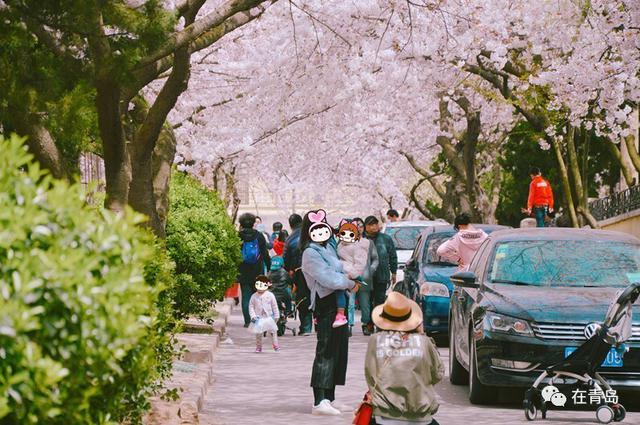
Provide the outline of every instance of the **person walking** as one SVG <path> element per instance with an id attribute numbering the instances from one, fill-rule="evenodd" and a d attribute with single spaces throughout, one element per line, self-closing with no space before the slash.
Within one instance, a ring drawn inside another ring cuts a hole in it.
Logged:
<path id="1" fill-rule="evenodd" d="M 460 271 L 467 270 L 475 254 L 488 236 L 483 230 L 474 228 L 470 223 L 471 221 L 469 214 L 463 213 L 455 218 L 454 223 L 454 227 L 457 232 L 453 237 L 439 246 L 437 250 L 437 255 L 450 262 L 458 264 Z"/>
<path id="2" fill-rule="evenodd" d="M 240 284 L 242 300 L 242 310 L 244 318 L 244 326 L 248 327 L 251 322 L 251 317 L 249 311 L 249 305 L 250 299 L 255 290 L 256 277 L 263 274 L 264 269 L 270 270 L 271 262 L 266 241 L 263 234 L 253 228 L 256 220 L 255 216 L 250 213 L 244 213 L 239 218 L 240 229 L 239 236 L 242 242 L 242 260 L 238 270 L 238 281 Z"/>
<path id="3" fill-rule="evenodd" d="M 531 182 L 529 186 L 529 192 L 526 213 L 531 216 L 532 215 L 536 218 L 537 227 L 546 227 L 546 219 L 548 215 L 554 211 L 554 201 L 553 192 L 550 183 L 542 177 L 540 169 L 537 167 L 531 167 L 530 172 Z"/>
<path id="4" fill-rule="evenodd" d="M 280 350 L 277 333 L 278 329 L 277 324 L 280 315 L 275 295 L 267 289 L 272 285 L 267 276 L 261 275 L 256 277 L 255 287 L 256 291 L 251 297 L 249 305 L 249 311 L 251 319 L 251 323 L 249 327 L 249 331 L 256 336 L 256 353 L 262 353 L 262 344 L 263 334 L 270 333 L 272 337 L 272 346 L 275 353 Z"/>
<path id="5" fill-rule="evenodd" d="M 444 377 L 444 368 L 433 340 L 425 335 L 422 330 L 423 316 L 419 305 L 398 292 L 391 292 L 385 303 L 375 308 L 372 314 L 373 320 L 380 332 L 370 338 L 365 359 L 365 376 L 369 391 L 369 401 L 373 408 L 373 423 L 380 425 L 439 425 L 433 416 L 438 410 L 439 405 L 434 387 Z"/>
<path id="6" fill-rule="evenodd" d="M 273 252 L 274 250 L 276 256 L 282 256 L 284 252 L 285 243 L 288 236 L 288 234 L 285 230 L 281 230 L 278 234 L 278 235 L 273 241 Z"/>
<path id="7" fill-rule="evenodd" d="M 310 291 L 311 305 L 317 320 L 317 339 L 316 352 L 313 364 L 311 380 L 314 396 L 313 415 L 338 415 L 342 413 L 334 406 L 336 385 L 345 385 L 348 357 L 348 328 L 344 326 L 335 328 L 332 326 L 337 312 L 337 297 L 335 291 L 346 290 L 357 292 L 360 285 L 345 273 L 336 251 L 329 242 L 333 237 L 333 230 L 327 222 L 325 210 L 308 211 L 303 220 L 300 237 L 302 250 L 302 269 Z"/>
<path id="8" fill-rule="evenodd" d="M 279 237 L 280 233 L 283 229 L 283 224 L 280 222 L 274 222 L 272 226 L 272 228 L 273 232 L 271 234 L 269 238 L 269 242 L 272 244 Z"/>
<path id="9" fill-rule="evenodd" d="M 292 280 L 288 272 L 283 268 L 284 264 L 282 257 L 276 256 L 271 258 L 271 268 L 269 273 L 267 276 L 271 284 L 271 290 L 274 294 L 278 303 L 283 302 L 285 306 L 284 314 L 288 315 L 292 312 L 291 303 L 292 295 L 291 290 Z"/>
<path id="10" fill-rule="evenodd" d="M 254 228 L 262 234 L 266 241 L 268 249 L 272 249 L 272 244 L 270 239 L 270 235 L 267 233 L 265 225 L 262 220 L 263 219 L 259 216 L 255 216 L 255 221 Z"/>
<path id="11" fill-rule="evenodd" d="M 394 209 L 389 209 L 386 214 L 388 222 L 395 223 L 393 222 L 398 222 L 400 219 L 398 211 Z"/>
<path id="12" fill-rule="evenodd" d="M 373 306 L 375 307 L 384 303 L 388 288 L 396 283 L 397 261 L 397 252 L 392 238 L 388 235 L 381 232 L 379 221 L 375 216 L 368 216 L 365 220 L 365 233 L 366 237 L 374 242 L 377 250 L 379 261 L 378 267 L 373 276 Z M 373 326 L 370 324 L 369 330 L 373 331 Z"/>
<path id="13" fill-rule="evenodd" d="M 312 314 L 310 310 L 310 292 L 303 273 L 301 269 L 302 261 L 302 251 L 300 245 L 301 228 L 303 219 L 300 215 L 294 213 L 289 218 L 289 224 L 292 231 L 291 235 L 286 239 L 283 254 L 284 268 L 291 274 L 294 286 L 295 298 L 300 324 L 299 335 L 310 335 L 312 331 Z"/>

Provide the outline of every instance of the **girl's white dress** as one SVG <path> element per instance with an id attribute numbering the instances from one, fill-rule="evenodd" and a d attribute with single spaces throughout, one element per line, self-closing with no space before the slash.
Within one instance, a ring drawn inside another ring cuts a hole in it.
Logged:
<path id="1" fill-rule="evenodd" d="M 252 319 L 256 318 L 258 320 L 252 321 L 248 329 L 252 334 L 261 334 L 265 332 L 277 332 L 278 329 L 276 321 L 278 320 L 280 315 L 276 299 L 273 293 L 269 291 L 266 291 L 261 294 L 257 292 L 252 295 L 249 305 L 249 312 Z"/>

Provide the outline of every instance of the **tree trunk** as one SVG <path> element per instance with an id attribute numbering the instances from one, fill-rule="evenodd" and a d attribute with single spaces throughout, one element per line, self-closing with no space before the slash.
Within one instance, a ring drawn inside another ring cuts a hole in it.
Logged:
<path id="1" fill-rule="evenodd" d="M 229 203 L 226 207 L 230 207 L 230 211 L 229 211 L 232 222 L 236 221 L 237 216 L 241 200 L 237 189 L 236 174 L 237 168 L 234 166 L 229 173 L 225 173 L 226 186 L 225 191 L 225 197 L 229 197 Z"/>
<path id="2" fill-rule="evenodd" d="M 113 211 L 120 212 L 124 211 L 128 198 L 131 173 L 120 110 L 119 85 L 116 81 L 110 78 L 104 78 L 96 80 L 96 102 L 99 128 L 103 146 L 105 169 L 106 191 L 105 207 Z"/>
<path id="3" fill-rule="evenodd" d="M 130 148 L 131 153 L 132 177 L 130 186 L 129 203 L 135 210 L 146 215 L 150 218 L 148 224 L 157 236 L 164 238 L 165 230 L 157 210 L 153 182 L 154 178 L 152 156 L 167 116 L 174 106 L 180 94 L 186 90 L 189 76 L 189 54 L 186 48 L 182 48 L 174 53 L 174 66 L 170 75 L 147 114 L 144 121 L 136 133 Z"/>
<path id="4" fill-rule="evenodd" d="M 547 137 L 547 142 L 552 145 L 555 153 L 558 164 L 561 177 L 561 181 L 565 195 L 568 212 L 573 227 L 580 227 L 573 200 L 572 189 L 569 181 L 569 177 L 559 144 L 553 138 Z"/>
<path id="5" fill-rule="evenodd" d="M 623 158 L 619 148 L 611 139 L 607 138 L 605 142 L 607 147 L 611 154 L 616 160 L 620 166 L 623 177 L 627 186 L 632 186 L 634 182 L 633 176 L 628 164 Z"/>
<path id="6" fill-rule="evenodd" d="M 631 135 L 624 138 L 623 139 L 628 151 L 629 156 L 636 171 L 640 172 L 640 155 L 636 146 L 636 139 L 635 141 L 636 135 Z"/>
<path id="7" fill-rule="evenodd" d="M 433 215 L 418 198 L 416 193 L 418 188 L 427 180 L 427 177 L 422 177 L 417 183 L 413 185 L 411 191 L 410 189 L 409 198 L 410 200 L 418 211 L 426 218 L 431 220 L 435 219 Z"/>
<path id="8" fill-rule="evenodd" d="M 580 165 L 578 159 L 575 144 L 576 131 L 574 127 L 570 126 L 567 133 L 567 151 L 569 163 L 569 169 L 571 170 L 574 186 L 577 206 L 585 206 L 587 201 L 584 195 L 586 190 L 583 187 L 583 181 L 580 169 Z"/>
<path id="9" fill-rule="evenodd" d="M 13 122 L 15 129 L 19 135 L 28 137 L 26 143 L 29 151 L 35 158 L 43 169 L 49 170 L 52 176 L 59 179 L 69 179 L 71 174 L 65 165 L 61 154 L 48 130 L 43 126 L 38 117 L 25 111 L 25 114 L 14 114 L 15 121 Z"/>
<path id="10" fill-rule="evenodd" d="M 165 124 L 154 150 L 152 160 L 154 196 L 156 205 L 156 209 L 161 229 L 165 228 L 167 218 L 169 210 L 169 186 L 171 177 L 172 167 L 175 158 L 176 150 L 176 138 L 170 125 Z"/>

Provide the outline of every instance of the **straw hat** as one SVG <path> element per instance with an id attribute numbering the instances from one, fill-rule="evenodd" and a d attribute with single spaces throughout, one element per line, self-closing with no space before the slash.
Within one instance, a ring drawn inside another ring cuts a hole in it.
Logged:
<path id="1" fill-rule="evenodd" d="M 377 327 L 383 330 L 388 330 L 406 332 L 414 330 L 420 326 L 423 322 L 423 315 L 421 309 L 418 304 L 398 292 L 392 291 L 388 296 L 386 302 L 382 305 L 375 307 L 372 313 L 372 320 Z"/>

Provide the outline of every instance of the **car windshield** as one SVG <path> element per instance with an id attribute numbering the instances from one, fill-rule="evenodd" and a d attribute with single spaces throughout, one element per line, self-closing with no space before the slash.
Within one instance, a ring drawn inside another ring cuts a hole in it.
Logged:
<path id="1" fill-rule="evenodd" d="M 515 241 L 496 244 L 489 274 L 491 283 L 503 283 L 519 285 L 546 286 L 605 287 L 623 287 L 640 280 L 640 249 L 638 245 L 613 241 L 573 240 L 546 240 L 542 241 Z"/>
<path id="2" fill-rule="evenodd" d="M 426 249 L 424 249 L 423 260 L 423 264 L 436 264 L 456 266 L 458 265 L 448 261 L 437 255 L 437 249 L 446 241 L 455 235 L 455 232 L 448 232 L 444 233 L 439 233 L 431 235 L 428 240 L 426 244 Z"/>
<path id="3" fill-rule="evenodd" d="M 397 227 L 386 227 L 385 233 L 391 237 L 397 250 L 414 250 L 421 231 L 425 228 L 422 226 L 399 226 Z"/>

